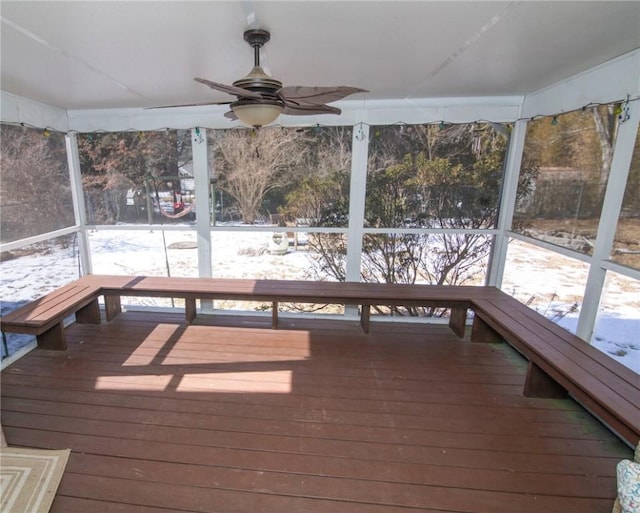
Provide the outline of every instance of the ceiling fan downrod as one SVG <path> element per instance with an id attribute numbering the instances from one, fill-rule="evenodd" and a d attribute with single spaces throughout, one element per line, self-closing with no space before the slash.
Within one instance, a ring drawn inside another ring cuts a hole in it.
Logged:
<path id="1" fill-rule="evenodd" d="M 270 40 L 270 34 L 268 31 L 261 29 L 250 29 L 244 32 L 244 39 L 249 45 L 253 47 L 254 51 L 254 65 L 259 68 L 260 65 L 260 48 Z"/>

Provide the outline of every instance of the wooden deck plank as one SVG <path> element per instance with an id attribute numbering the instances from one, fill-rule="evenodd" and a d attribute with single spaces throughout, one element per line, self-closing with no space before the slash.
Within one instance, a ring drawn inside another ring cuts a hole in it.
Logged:
<path id="1" fill-rule="evenodd" d="M 115 496 L 125 497 L 134 504 L 144 502 L 155 507 L 168 507 L 178 511 L 210 513 L 243 512 L 252 513 L 257 511 L 274 512 L 285 511 L 295 513 L 325 513 L 334 512 L 337 506 L 346 513 L 362 512 L 363 503 L 340 501 L 322 498 L 312 498 L 299 495 L 288 496 L 262 491 L 247 491 L 235 489 L 224 489 L 210 486 L 206 487 L 185 486 L 168 483 L 157 483 L 145 480 L 134 481 L 128 479 L 68 473 L 61 483 L 59 493 L 64 495 L 68 491 L 95 496 L 101 499 L 109 499 Z M 406 513 L 415 509 L 379 504 L 363 504 L 367 511 L 385 513 Z"/>
<path id="2" fill-rule="evenodd" d="M 484 413 L 487 407 L 476 407 L 453 405 L 435 405 L 416 412 L 395 412 L 390 408 L 388 412 L 372 411 L 353 411 L 333 409 L 329 400 L 320 411 L 302 409 L 298 407 L 276 406 L 268 403 L 267 391 L 261 404 L 238 404 L 231 401 L 200 407 L 204 414 L 222 416 L 233 415 L 244 417 L 276 420 L 293 418 L 301 421 L 314 422 L 321 414 L 323 422 L 334 424 L 367 425 L 383 427 L 392 425 L 397 428 L 410 429 L 419 429 L 430 420 L 455 422 L 472 426 L 477 422 L 496 422 L 509 413 L 509 419 L 505 419 L 505 423 L 516 425 L 520 422 L 551 422 L 556 418 L 556 422 L 577 425 L 589 418 L 588 413 L 567 411 L 536 410 L 532 412 L 521 412 L 522 408 L 513 408 L 495 407 Z M 106 408 L 118 402 L 117 394 L 112 394 L 110 398 L 100 397 L 101 406 L 88 405 L 83 401 L 78 401 L 72 404 L 83 404 L 88 412 L 100 412 L 100 408 Z M 51 399 L 27 399 L 19 398 L 23 402 L 31 401 L 34 408 L 39 401 L 42 408 L 47 408 L 46 403 Z M 64 395 L 68 402 L 74 401 L 73 393 L 68 392 Z M 14 399 L 7 396 L 7 406 L 13 403 Z M 24 395 L 23 391 L 12 392 L 17 396 Z M 183 407 L 177 410 L 188 414 Z M 136 416 L 135 410 L 127 413 Z M 562 413 L 562 421 L 557 420 Z M 113 404 L 104 405 L 108 401 Z"/>
<path id="3" fill-rule="evenodd" d="M 327 367 L 327 376 L 318 375 L 318 369 L 286 360 L 270 361 L 252 361 L 242 365 L 226 362 L 218 364 L 198 365 L 185 372 L 185 364 L 175 365 L 152 365 L 149 372 L 144 372 L 144 365 L 129 365 L 117 367 L 114 362 L 101 362 L 89 359 L 90 365 L 83 367 L 74 362 L 67 365 L 75 370 L 72 380 L 91 380 L 98 376 L 102 382 L 141 384 L 166 388 L 166 379 L 161 376 L 171 375 L 182 378 L 179 384 L 180 391 L 206 392 L 230 386 L 234 390 L 242 386 L 251 386 L 256 383 L 268 383 L 284 387 L 289 381 L 292 371 L 305 375 L 299 379 L 300 385 L 290 396 L 327 397 L 347 400 L 352 399 L 376 401 L 380 398 L 375 391 L 383 385 L 389 385 L 380 391 L 388 401 L 438 403 L 443 390 L 447 390 L 447 395 L 467 395 L 467 402 L 471 402 L 476 387 L 483 386 L 497 395 L 510 397 L 513 404 L 548 406 L 552 404 L 525 398 L 517 394 L 523 376 L 501 375 L 492 376 L 483 381 L 481 374 L 475 372 L 460 376 L 460 383 L 450 390 L 446 389 L 447 377 L 445 372 L 438 371 L 425 380 L 407 378 L 401 374 L 393 375 L 388 371 L 376 381 L 376 377 L 343 375 L 340 371 Z M 32 375 L 64 378 L 66 367 L 50 368 L 46 366 L 47 360 L 41 357 L 34 360 L 33 365 L 27 372 Z M 496 401 L 491 397 L 483 397 L 478 400 L 491 404 Z M 20 372 L 11 369 L 6 376 Z M 318 390 L 319 383 L 325 387 L 326 391 Z M 345 390 L 342 384 L 352 387 Z M 565 407 L 571 406 L 558 402 Z"/>
<path id="4" fill-rule="evenodd" d="M 107 501 L 60 495 L 58 494 L 55 498 L 49 513 L 122 513 L 176 513 L 176 509 L 171 509 L 156 507 L 152 507 L 129 504 L 122 501 L 127 499 L 121 497 L 117 500 L 111 500 Z"/>
<path id="5" fill-rule="evenodd" d="M 445 394 L 468 396 L 481 392 L 484 397 L 475 401 L 467 400 L 478 407 L 488 404 L 496 406 L 503 397 L 508 402 L 504 407 L 511 407 L 521 405 L 536 405 L 535 409 L 550 409 L 553 404 L 534 399 L 527 402 L 521 395 L 522 388 L 514 385 L 484 385 L 473 383 L 453 384 L 449 385 L 444 381 L 427 382 L 429 390 L 425 393 L 400 390 L 380 390 L 376 397 L 375 391 L 368 389 L 345 389 L 328 386 L 325 396 L 317 387 L 297 388 L 288 401 L 292 401 L 300 396 L 309 397 L 325 397 L 338 398 L 353 401 L 359 400 L 366 404 L 372 401 L 426 402 L 431 397 L 437 397 L 433 404 L 461 404 L 460 400 L 443 400 Z M 44 367 L 41 362 L 26 373 L 60 379 L 67 379 L 71 383 L 77 380 L 94 381 L 99 378 L 101 389 L 120 390 L 128 386 L 134 390 L 144 390 L 157 393 L 165 391 L 169 394 L 174 392 L 187 393 L 174 386 L 167 386 L 168 377 L 157 377 L 152 373 L 134 373 L 132 368 L 127 372 L 104 372 L 98 376 L 99 370 L 90 372 L 75 368 L 73 377 L 65 378 L 68 374 L 64 368 L 54 369 Z M 194 395 L 199 393 L 203 396 L 208 392 L 213 392 L 213 387 L 204 385 L 203 389 L 190 390 Z M 286 398 L 278 396 L 271 404 L 284 404 Z M 572 405 L 563 405 L 558 409 L 573 410 L 577 409 Z M 260 399 L 252 398 L 253 403 L 260 404 Z M 236 402 L 249 402 L 244 398 L 239 398 Z M 7 375 L 16 371 L 9 371 Z"/>
<path id="6" fill-rule="evenodd" d="M 23 429 L 17 432 L 10 428 L 6 437 L 15 437 L 21 442 L 33 444 L 37 440 L 46 447 L 55 446 L 70 446 L 76 448 L 75 452 L 123 458 L 125 466 L 131 458 L 150 461 L 183 463 L 197 468 L 214 464 L 218 466 L 240 470 L 237 474 L 243 475 L 245 470 L 261 472 L 281 472 L 297 476 L 301 485 L 311 476 L 332 476 L 341 480 L 356 479 L 371 481 L 367 489 L 377 489 L 381 483 L 422 483 L 429 475 L 425 464 L 317 455 L 307 455 L 226 449 L 171 443 L 163 443 L 107 437 L 96 437 L 58 432 Z M 610 510 L 615 487 L 611 474 L 607 476 L 598 493 L 609 497 L 593 497 L 594 482 L 599 478 L 596 469 L 605 467 L 601 458 L 577 457 L 570 458 L 548 457 L 536 463 L 534 455 L 509 456 L 515 464 L 491 470 L 502 471 L 513 479 L 520 476 L 520 472 L 536 474 L 536 479 L 545 480 L 545 474 L 590 475 L 592 479 L 582 480 L 582 488 L 572 487 L 573 498 L 566 491 L 559 496 L 522 494 L 463 487 L 464 472 L 459 474 L 460 468 L 477 468 L 480 472 L 487 467 L 475 459 L 476 451 L 468 451 L 457 461 L 458 465 L 451 466 L 451 457 L 447 454 L 431 460 L 428 464 L 435 467 L 430 474 L 449 473 L 449 479 L 457 480 L 454 487 L 426 485 L 432 487 L 417 497 L 408 496 L 408 500 L 423 500 L 423 508 L 434 508 L 449 511 L 496 512 L 525 512 L 608 511 L 603 507 L 607 501 Z M 89 493 L 91 498 L 104 493 L 104 483 L 97 480 L 84 482 L 80 490 L 63 488 L 59 493 L 75 495 L 80 492 Z M 342 501 L 346 498 L 335 493 L 332 511 L 344 511 Z M 155 504 L 156 494 L 150 492 L 150 496 L 134 503 L 138 504 Z M 150 481 L 140 479 L 134 482 L 122 479 L 121 484 L 128 482 L 131 487 L 136 488 Z M 254 505 L 254 511 L 291 511 L 290 507 L 264 510 Z M 115 492 L 110 496 L 99 495 L 100 499 L 111 499 L 128 494 Z M 189 491 L 196 496 L 200 494 L 199 488 L 195 487 Z M 457 504 L 450 504 L 451 495 L 457 498 Z M 68 476 L 62 482 L 70 487 Z M 566 465 L 555 466 L 564 459 Z M 588 489 L 589 500 L 583 498 Z M 498 458 L 499 453 L 493 453 L 493 459 Z M 94 471 L 87 476 L 94 479 Z"/>
<path id="7" fill-rule="evenodd" d="M 478 433 L 446 433 L 422 430 L 411 433 L 398 441 L 396 428 L 385 431 L 386 438 L 372 441 L 353 436 L 348 440 L 315 436 L 309 434 L 263 433 L 256 425 L 244 427 L 244 431 L 230 431 L 208 426 L 200 414 L 200 423 L 191 421 L 183 414 L 171 424 L 158 424 L 158 413 L 148 414 L 133 424 L 131 415 L 125 410 L 118 412 L 111 408 L 103 408 L 99 411 L 86 406 L 86 420 L 76 416 L 83 410 L 60 403 L 54 403 L 50 406 L 27 401 L 9 403 L 5 408 L 7 424 L 27 428 L 34 424 L 28 423 L 43 420 L 37 415 L 49 415 L 50 426 L 62 431 L 71 427 L 79 432 L 108 436 L 110 428 L 127 438 L 148 438 L 152 440 L 168 442 L 187 438 L 191 443 L 208 446 L 245 448 L 259 450 L 263 448 L 285 452 L 299 452 L 302 446 L 305 453 L 340 456 L 348 454 L 363 458 L 372 453 L 383 459 L 420 458 L 422 452 L 428 453 L 433 448 L 454 448 L 471 449 L 482 447 L 484 451 L 507 451 L 517 453 L 531 453 L 530 446 L 537 444 L 537 454 L 554 454 L 561 453 L 577 456 L 608 457 L 621 458 L 626 456 L 626 450 L 613 443 L 601 440 L 574 440 L 547 438 L 543 442 L 526 434 L 497 437 Z M 145 425 L 146 432 L 137 434 L 138 425 Z"/>
<path id="8" fill-rule="evenodd" d="M 318 496 L 322 491 L 346 484 L 352 490 L 360 488 L 352 497 L 362 499 L 373 492 L 375 487 L 383 487 L 386 495 L 396 493 L 407 496 L 424 493 L 424 486 L 461 487 L 469 489 L 503 491 L 513 491 L 545 495 L 563 495 L 572 496 L 573 491 L 584 486 L 595 486 L 594 495 L 608 499 L 612 479 L 596 479 L 591 476 L 542 475 L 531 472 L 522 479 L 510 472 L 503 470 L 491 471 L 484 469 L 459 468 L 455 474 L 441 472 L 443 468 L 435 465 L 423 465 L 424 471 L 411 482 L 406 483 L 397 481 L 367 479 L 365 474 L 358 479 L 345 474 L 337 477 L 323 475 L 304 475 L 305 483 L 316 491 L 306 493 Z M 280 493 L 290 493 L 299 487 L 301 475 L 275 471 L 259 471 L 218 466 L 214 463 L 195 469 L 186 464 L 167 462 L 155 462 L 132 458 L 125 467 L 120 458 L 87 454 L 72 454 L 67 467 L 70 472 L 135 479 L 139 479 L 138 474 L 151 477 L 154 481 L 185 485 L 206 486 L 213 480 L 221 486 L 227 488 L 237 487 L 237 472 L 243 470 L 243 479 L 250 482 L 252 487 L 264 489 L 278 487 Z"/>
<path id="9" fill-rule="evenodd" d="M 406 330 L 373 322 L 369 337 L 351 327 L 329 321 L 287 329 L 287 320 L 281 318 L 278 331 L 203 325 L 186 325 L 182 315 L 124 313 L 106 325 L 73 325 L 67 329 L 68 351 L 63 354 L 37 349 L 2 372 L 2 423 L 11 445 L 73 449 L 52 512 L 85 511 L 128 513 L 152 513 L 208 511 L 402 512 L 406 511 L 488 513 L 586 511 L 609 513 L 615 493 L 615 464 L 632 452 L 572 400 L 525 399 L 520 394 L 526 368 L 523 359 L 507 345 L 478 345 L 460 341 L 445 327 L 407 326 Z"/>
<path id="10" fill-rule="evenodd" d="M 521 397 L 521 384 L 485 384 L 477 380 L 467 379 L 467 382 L 452 384 L 450 389 L 444 375 L 439 378 L 414 383 L 409 387 L 401 386 L 403 379 L 398 379 L 401 383 L 389 390 L 381 389 L 377 395 L 375 389 L 364 387 L 346 389 L 332 385 L 331 377 L 326 379 L 326 392 L 313 385 L 300 385 L 291 396 L 327 397 L 367 401 L 376 401 L 383 399 L 390 401 L 442 403 L 439 399 L 443 393 L 466 396 L 471 396 L 480 388 L 492 396 L 484 396 L 475 401 L 469 397 L 466 402 L 474 402 L 479 405 L 495 403 L 494 396 L 511 398 L 512 405 L 539 405 L 547 408 L 551 403 Z M 165 379 L 152 372 L 138 372 L 142 366 L 131 366 L 122 370 L 115 370 L 113 366 L 106 367 L 92 363 L 92 370 L 81 368 L 74 369 L 74 376 L 66 379 L 73 380 L 94 380 L 98 376 L 105 387 L 124 388 L 119 384 L 129 384 L 136 389 L 163 390 L 167 388 Z M 234 379 L 228 377 L 224 380 L 230 384 L 252 382 L 246 371 L 265 371 L 282 369 L 286 361 L 278 361 L 276 365 L 267 365 L 263 362 L 257 361 L 245 366 L 220 365 L 217 374 L 228 372 Z M 66 373 L 65 368 L 50 368 L 46 366 L 46 360 L 40 359 L 34 362 L 28 373 L 33 375 L 65 379 Z M 201 381 L 191 380 L 187 383 L 181 381 L 180 390 L 204 393 L 215 389 L 216 381 Z M 162 376 L 178 368 L 158 366 Z M 291 366 L 289 370 L 303 372 L 307 370 L 304 366 Z M 202 375 L 201 369 L 194 369 L 194 374 Z M 245 380 L 235 372 L 244 371 Z M 420 384 L 429 389 L 425 392 L 419 389 Z M 562 405 L 566 409 L 576 409 L 570 405 Z M 8 371 L 8 375 L 18 371 Z M 460 399 L 452 403 L 461 403 Z"/>
<path id="11" fill-rule="evenodd" d="M 502 487 L 509 479 L 506 473 L 495 475 L 484 475 L 478 471 L 463 472 L 464 476 L 458 475 L 453 482 L 450 477 L 443 477 L 437 466 L 430 469 L 424 483 L 392 483 L 381 481 L 373 483 L 369 481 L 353 479 L 346 477 L 337 478 L 324 476 L 303 476 L 278 472 L 270 472 L 244 471 L 239 481 L 236 469 L 207 466 L 194 470 L 185 465 L 141 460 L 133 460 L 125 467 L 118 458 L 100 458 L 89 454 L 71 459 L 68 467 L 70 472 L 81 474 L 94 474 L 93 465 L 103 463 L 100 467 L 100 475 L 135 480 L 139 479 L 138 474 L 152 477 L 154 482 L 206 487 L 213 479 L 221 488 L 230 489 L 238 488 L 240 482 L 243 490 L 258 489 L 285 495 L 302 494 L 312 497 L 324 497 L 329 489 L 340 489 L 342 498 L 362 502 L 396 502 L 404 506 L 423 507 L 425 500 L 419 501 L 414 498 L 433 493 L 433 487 L 444 487 L 459 486 L 463 481 L 470 490 L 492 490 L 492 486 Z M 549 494 L 550 489 L 555 489 L 556 493 L 571 489 L 572 485 L 593 484 L 594 478 L 577 477 L 565 479 L 552 477 L 525 487 L 522 493 L 538 493 L 543 496 Z M 531 473 L 531 480 L 535 481 L 539 476 Z M 605 500 L 607 491 L 601 490 Z"/>
<path id="12" fill-rule="evenodd" d="M 166 442 L 115 437 L 113 432 L 108 436 L 101 436 L 9 426 L 5 428 L 6 437 L 15 439 L 14 445 L 27 445 L 48 448 L 55 446 L 69 446 L 77 448 L 76 452 L 124 458 L 136 458 L 154 461 L 166 461 L 195 465 L 215 465 L 223 467 L 313 475 L 348 477 L 367 480 L 412 483 L 423 476 L 425 465 L 441 467 L 456 476 L 459 469 L 470 469 L 516 473 L 535 473 L 542 479 L 546 475 L 573 476 L 589 476 L 594 480 L 599 477 L 608 478 L 604 481 L 609 484 L 615 473 L 608 470 L 611 464 L 614 468 L 617 459 L 592 456 L 542 455 L 527 453 L 522 454 L 496 451 L 487 451 L 483 454 L 473 449 L 442 450 L 433 448 L 429 461 L 379 460 L 374 453 L 365 458 L 356 458 L 348 455 L 338 456 L 319 454 L 288 453 L 279 451 L 193 445 L 188 443 Z M 591 496 L 591 489 L 574 490 L 573 494 Z"/>
<path id="13" fill-rule="evenodd" d="M 74 374 L 70 379 L 93 379 L 101 388 L 109 390 L 109 381 L 137 383 L 155 384 L 165 389 L 170 389 L 185 393 L 201 393 L 234 394 L 240 392 L 272 391 L 279 394 L 322 397 L 331 402 L 331 411 L 342 412 L 347 416 L 353 403 L 340 404 L 342 399 L 359 399 L 377 401 L 382 393 L 386 408 L 397 408 L 391 412 L 401 414 L 406 409 L 401 402 L 415 402 L 411 409 L 415 414 L 454 419 L 473 416 L 478 419 L 489 420 L 502 415 L 509 406 L 504 406 L 497 402 L 492 405 L 471 405 L 461 410 L 457 404 L 440 401 L 433 403 L 421 401 L 421 386 L 425 388 L 434 386 L 435 391 L 442 394 L 487 390 L 494 394 L 508 387 L 509 392 L 522 385 L 486 385 L 481 382 L 462 383 L 448 390 L 446 380 L 434 383 L 428 381 L 409 386 L 401 380 L 396 384 L 392 379 L 380 384 L 394 384 L 378 391 L 373 380 L 345 378 L 342 386 L 335 386 L 333 375 L 326 379 L 302 376 L 300 386 L 295 382 L 295 392 L 291 381 L 293 371 L 288 371 L 280 365 L 269 367 L 259 366 L 254 373 L 248 372 L 227 374 L 224 367 L 218 372 L 203 371 L 201 367 L 195 367 L 190 371 L 183 366 L 118 366 L 114 364 L 72 359 L 60 361 L 60 368 L 47 370 L 54 377 L 63 377 L 69 373 Z M 553 411 L 521 408 L 509 412 L 515 417 L 530 421 L 547 421 L 554 415 Z M 265 398 L 259 395 L 254 401 L 253 412 L 271 415 L 278 410 L 274 404 L 260 405 Z M 228 413 L 222 403 L 215 403 L 210 406 L 223 414 Z M 585 417 L 585 412 L 575 414 L 577 421 Z M 412 422 L 409 415 L 406 422 Z M 306 371 L 302 367 L 300 375 Z M 379 413 L 379 408 L 372 413 Z M 396 406 L 394 401 L 401 403 Z"/>
<path id="14" fill-rule="evenodd" d="M 258 329 L 246 328 L 242 332 L 227 330 L 218 332 L 214 341 L 206 337 L 206 327 L 190 326 L 188 330 L 178 333 L 173 325 L 162 325 L 149 334 L 141 330 L 125 329 L 119 326 L 101 337 L 100 341 L 93 342 L 91 338 L 96 334 L 90 330 L 82 330 L 80 336 L 69 332 L 68 337 L 81 343 L 90 342 L 95 345 L 97 351 L 122 346 L 122 353 L 129 347 L 132 351 L 137 347 L 163 351 L 182 350 L 192 350 L 195 357 L 211 358 L 207 353 L 216 353 L 229 361 L 246 354 L 250 359 L 253 354 L 283 355 L 292 359 L 296 357 L 303 359 L 310 357 L 310 348 L 308 340 L 301 345 L 292 345 L 292 339 L 276 333 L 269 338 Z M 335 343 L 336 337 L 333 333 L 322 336 L 314 336 L 313 361 L 350 366 L 361 357 L 353 351 L 360 351 L 376 362 L 384 362 L 386 367 L 411 371 L 421 369 L 427 363 L 436 365 L 441 362 L 472 366 L 485 364 L 505 366 L 514 372 L 526 367 L 526 362 L 518 355 L 495 346 L 486 348 L 464 347 L 452 352 L 446 342 L 426 352 L 423 341 L 431 339 L 428 334 L 421 337 L 417 343 L 404 347 L 388 343 L 382 344 L 375 337 L 385 336 L 372 333 L 369 339 L 363 338 L 361 343 L 350 340 L 348 347 Z M 409 349 L 412 358 L 409 362 L 405 356 Z M 265 343 L 256 346 L 257 338 Z M 180 342 L 179 348 L 174 346 L 178 338 Z M 121 342 L 121 337 L 125 337 L 128 342 Z"/>
<path id="15" fill-rule="evenodd" d="M 200 344 L 194 344 L 182 339 L 179 347 L 167 348 L 162 343 L 147 339 L 144 343 L 130 349 L 137 355 L 143 355 L 163 360 L 176 357 L 186 359 L 194 363 L 225 364 L 231 369 L 235 366 L 239 369 L 254 361 L 293 361 L 295 349 L 290 349 L 288 354 L 281 348 L 258 348 L 249 352 L 240 350 L 234 345 L 226 345 L 222 342 L 204 347 Z M 506 361 L 501 365 L 491 360 L 478 357 L 475 363 L 470 364 L 468 358 L 459 358 L 451 357 L 464 375 L 482 374 L 520 376 L 525 365 L 524 360 L 520 366 L 515 360 Z M 308 369 L 313 372 L 333 372 L 343 376 L 370 376 L 373 372 L 370 367 L 356 366 L 360 360 L 356 358 L 351 358 L 346 354 L 337 363 L 334 358 L 327 358 L 325 362 L 319 361 Z M 433 378 L 432 374 L 424 376 L 423 365 L 417 362 L 401 366 L 402 360 L 397 360 L 398 366 L 390 367 L 390 358 L 384 358 L 376 368 L 376 372 L 382 376 L 389 376 L 407 380 L 423 380 Z M 107 343 L 94 342 L 90 345 L 76 350 L 83 353 L 111 353 L 122 356 L 124 347 L 111 341 Z M 430 368 L 437 372 L 444 372 L 450 368 L 450 360 L 445 358 L 439 361 L 432 357 L 429 361 Z M 249 361 L 238 362 L 238 358 L 245 358 Z M 83 340 L 78 337 L 71 337 L 71 340 Z M 301 349 L 299 357 L 306 354 Z"/>
<path id="16" fill-rule="evenodd" d="M 399 369 L 394 375 L 392 370 L 383 369 L 373 375 L 341 375 L 334 371 L 327 365 L 325 374 L 316 368 L 310 368 L 309 364 L 299 360 L 282 360 L 273 362 L 266 359 L 245 364 L 238 364 L 234 362 L 210 362 L 172 354 L 167 355 L 139 352 L 129 357 L 124 364 L 119 354 L 94 352 L 88 350 L 83 355 L 82 365 L 85 370 L 96 372 L 127 372 L 133 374 L 171 374 L 184 376 L 186 380 L 191 380 L 194 388 L 214 388 L 218 381 L 222 388 L 226 382 L 231 380 L 237 383 L 241 381 L 277 382 L 289 379 L 287 374 L 277 374 L 277 370 L 292 370 L 300 373 L 298 381 L 302 391 L 308 386 L 325 385 L 339 389 L 348 386 L 362 390 L 382 388 L 389 390 L 401 390 L 407 392 L 420 391 L 432 381 L 447 382 L 449 377 L 445 369 L 436 370 L 421 379 L 406 378 Z M 462 384 L 517 385 L 522 383 L 521 374 L 500 374 L 490 375 L 480 372 L 459 373 L 458 382 Z M 266 380 L 260 372 L 271 372 Z M 190 385 L 182 382 L 182 389 L 187 390 Z M 205 379 L 206 383 L 197 383 L 201 379 Z M 233 378 L 226 378 L 229 373 Z"/>
<path id="17" fill-rule="evenodd" d="M 236 397 L 218 399 L 229 406 L 227 413 L 210 409 L 208 402 L 194 399 L 194 395 L 176 397 L 169 400 L 161 400 L 151 397 L 125 397 L 117 390 L 110 395 L 117 395 L 115 399 L 104 398 L 105 392 L 91 402 L 104 405 L 106 401 L 117 401 L 119 397 L 123 407 L 129 408 L 128 414 L 131 421 L 146 425 L 157 421 L 158 411 L 164 412 L 163 419 L 169 425 L 198 428 L 216 425 L 217 429 L 232 431 L 313 436 L 350 440 L 367 440 L 378 441 L 397 440 L 396 428 L 383 422 L 364 424 L 360 417 L 353 423 L 341 422 L 310 422 L 304 419 L 283 418 L 272 413 L 268 417 L 262 416 L 249 403 L 241 402 Z M 507 419 L 497 424 L 493 419 L 487 420 L 476 419 L 471 423 L 465 418 L 459 419 L 424 417 L 420 428 L 403 430 L 403 440 L 419 440 L 424 436 L 421 431 L 460 433 L 466 436 L 477 434 L 500 440 L 504 437 L 519 436 L 513 434 L 522 424 Z M 531 423 L 536 435 L 544 438 L 611 440 L 611 435 L 602 425 L 584 422 L 584 417 L 571 415 L 572 422 L 568 421 L 551 423 L 538 421 Z M 298 407 L 318 409 L 317 405 L 300 402 Z M 69 396 L 64 390 L 56 390 L 55 394 Z M 198 412 L 200 416 L 190 417 L 184 414 Z M 447 436 L 441 436 L 438 440 L 445 441 Z M 29 393 L 16 394 L 19 398 Z M 180 400 L 179 406 L 175 405 Z"/>

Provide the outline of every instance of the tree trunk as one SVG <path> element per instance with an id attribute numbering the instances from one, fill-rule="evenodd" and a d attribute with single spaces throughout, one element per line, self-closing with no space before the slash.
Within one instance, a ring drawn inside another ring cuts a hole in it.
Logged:
<path id="1" fill-rule="evenodd" d="M 613 116 L 613 110 L 611 106 L 607 106 L 608 115 L 606 120 L 598 108 L 591 109 L 601 149 L 601 160 L 600 183 L 604 185 L 607 183 L 610 172 L 613 155 L 613 143 L 615 132 L 615 116 Z"/>

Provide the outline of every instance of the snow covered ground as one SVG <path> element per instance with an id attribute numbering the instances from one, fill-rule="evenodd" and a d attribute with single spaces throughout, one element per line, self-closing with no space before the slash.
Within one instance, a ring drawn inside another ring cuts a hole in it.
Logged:
<path id="1" fill-rule="evenodd" d="M 588 268 L 578 261 L 514 240 L 509 248 L 503 289 L 571 331 L 575 331 Z M 105 230 L 89 233 L 94 274 L 167 275 L 167 265 L 172 276 L 197 276 L 196 232 L 168 231 L 164 233 L 167 247 L 166 258 L 162 231 Z M 311 255 L 304 244 L 295 251 L 291 247 L 285 255 L 271 254 L 269 250 L 276 248 L 270 231 L 257 232 L 216 232 L 212 234 L 212 260 L 214 277 L 267 279 L 314 279 Z M 78 261 L 77 248 L 72 246 L 64 249 L 47 250 L 4 261 L 0 267 L 0 301 L 3 314 L 23 303 L 37 298 L 78 277 Z M 640 374 L 640 282 L 613 275 L 607 285 L 602 311 L 595 329 L 593 345 Z M 10 354 L 33 339 L 13 334 L 8 337 Z M 131 298 L 131 303 L 171 307 L 171 301 L 166 299 Z M 216 303 L 216 307 L 231 308 L 238 305 Z"/>

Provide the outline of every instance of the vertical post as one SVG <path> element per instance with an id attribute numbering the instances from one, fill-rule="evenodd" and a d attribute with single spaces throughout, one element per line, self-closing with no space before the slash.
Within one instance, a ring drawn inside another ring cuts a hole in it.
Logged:
<path id="1" fill-rule="evenodd" d="M 476 313 L 473 320 L 471 335 L 470 338 L 471 342 L 486 343 L 501 343 L 503 340 L 499 333 L 498 333 Z"/>
<path id="2" fill-rule="evenodd" d="M 510 138 L 500 200 L 499 215 L 497 222 L 498 233 L 495 237 L 491 255 L 486 284 L 492 286 L 501 287 L 504 271 L 509 239 L 507 232 L 511 229 L 516 201 L 517 188 L 526 132 L 526 121 L 516 121 Z"/>
<path id="3" fill-rule="evenodd" d="M 216 226 L 216 196 L 215 185 L 214 181 L 210 179 L 210 226 Z"/>
<path id="4" fill-rule="evenodd" d="M 277 329 L 278 325 L 278 321 L 279 305 L 278 301 L 273 301 L 272 304 L 272 329 Z"/>
<path id="5" fill-rule="evenodd" d="M 185 298 L 185 319 L 187 324 L 191 324 L 195 320 L 197 312 L 196 307 L 196 302 L 195 298 Z"/>
<path id="6" fill-rule="evenodd" d="M 39 349 L 58 350 L 66 350 L 67 348 L 63 323 L 60 322 L 43 333 L 37 335 L 37 345 Z"/>
<path id="7" fill-rule="evenodd" d="M 87 305 L 77 311 L 75 315 L 76 321 L 78 323 L 97 324 L 101 324 L 100 309 L 98 299 L 95 299 Z"/>
<path id="8" fill-rule="evenodd" d="M 370 304 L 363 303 L 361 306 L 361 316 L 360 320 L 361 326 L 365 334 L 368 334 L 370 330 Z"/>
<path id="9" fill-rule="evenodd" d="M 121 297 L 118 295 L 108 295 L 104 295 L 106 321 L 110 321 L 116 317 L 122 312 L 121 301 Z"/>
<path id="10" fill-rule="evenodd" d="M 462 339 L 465 335 L 467 312 L 466 306 L 451 307 L 450 314 L 449 327 L 457 337 Z"/>
<path id="11" fill-rule="evenodd" d="M 610 257 L 627 182 L 640 119 L 640 106 L 633 104 L 630 110 L 630 119 L 619 126 L 616 139 L 610 174 L 606 188 L 596 239 L 576 332 L 577 336 L 590 343 L 599 309 L 600 301 L 607 271 L 601 264 Z"/>
<path id="12" fill-rule="evenodd" d="M 369 136 L 369 126 L 364 124 L 354 126 L 352 138 L 352 153 L 350 187 L 349 218 L 347 245 L 346 274 L 346 281 L 359 282 L 361 274 L 361 263 L 363 239 L 364 219 Z M 357 316 L 358 307 L 354 305 L 345 307 L 345 315 L 350 316 Z"/>
<path id="13" fill-rule="evenodd" d="M 153 203 L 151 197 L 151 193 L 148 180 L 145 180 L 145 196 L 146 200 L 147 216 L 148 224 L 151 225 L 153 224 Z"/>
<path id="14" fill-rule="evenodd" d="M 79 251 L 82 273 L 83 275 L 92 274 L 92 268 L 90 250 L 86 228 L 86 213 L 83 192 L 78 148 L 77 143 L 77 137 L 75 132 L 70 132 L 65 135 L 66 149 L 74 214 L 75 223 L 79 227 L 78 236 Z"/>
<path id="15" fill-rule="evenodd" d="M 211 243 L 210 210 L 209 211 L 210 200 L 209 195 L 210 185 L 208 165 L 208 157 L 207 134 L 206 129 L 195 127 L 192 131 L 192 149 L 196 207 L 195 205 L 198 260 L 198 276 L 208 278 L 212 276 Z M 201 300 L 201 309 L 212 309 L 212 301 Z"/>
<path id="16" fill-rule="evenodd" d="M 529 361 L 523 392 L 524 397 L 543 398 L 551 398 L 562 399 L 566 398 L 568 394 L 566 390 L 554 380 L 533 361 Z"/>

